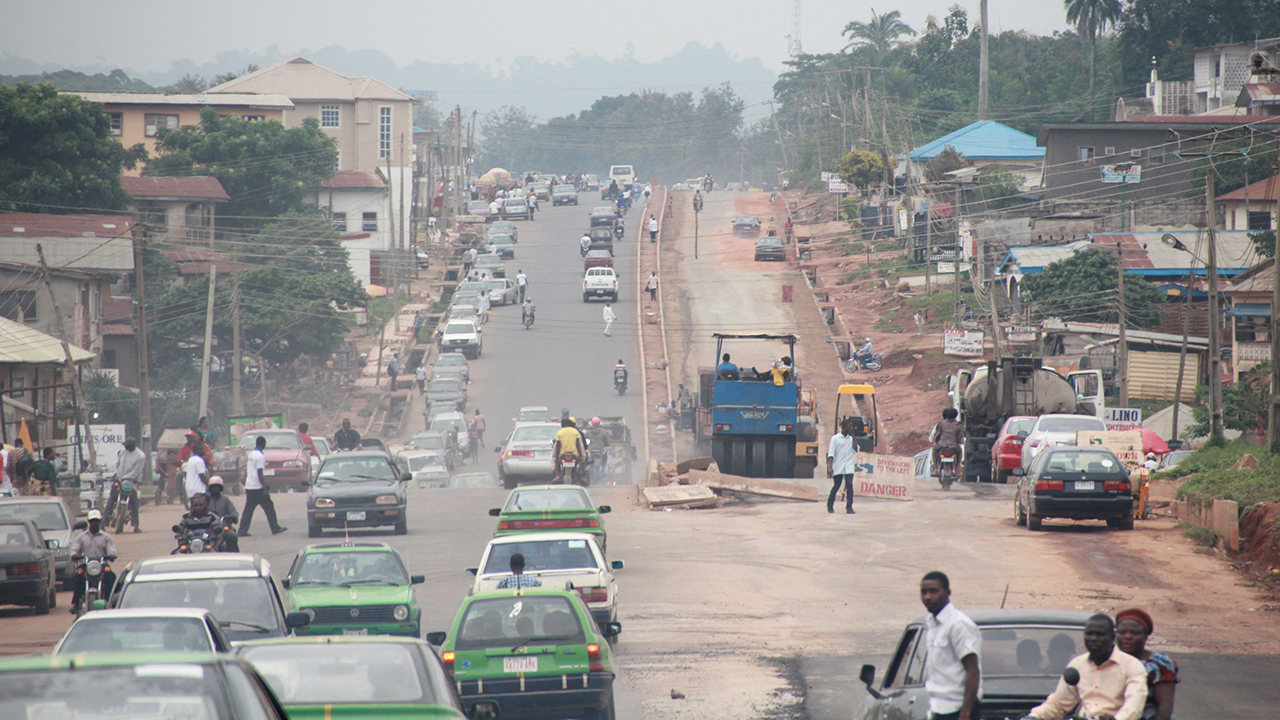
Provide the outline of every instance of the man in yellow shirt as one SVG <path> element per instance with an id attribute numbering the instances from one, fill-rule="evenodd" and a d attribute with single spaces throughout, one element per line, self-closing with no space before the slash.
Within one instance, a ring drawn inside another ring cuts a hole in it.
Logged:
<path id="1" fill-rule="evenodd" d="M 573 455 L 577 461 L 577 467 L 574 471 L 575 477 L 585 455 L 581 433 L 577 429 L 572 418 L 566 417 L 561 420 L 562 427 L 555 435 L 553 455 L 555 462 L 556 477 L 563 481 L 561 466 L 561 456 L 565 454 Z"/>

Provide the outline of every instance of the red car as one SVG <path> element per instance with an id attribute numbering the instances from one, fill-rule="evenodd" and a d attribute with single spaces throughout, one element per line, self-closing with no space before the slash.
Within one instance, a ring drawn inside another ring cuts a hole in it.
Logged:
<path id="1" fill-rule="evenodd" d="M 1010 416 L 1002 426 L 992 447 L 992 466 L 995 483 L 1008 483 L 1011 470 L 1020 468 L 1022 464 L 1022 455 L 1023 439 L 1035 424 L 1037 417 L 1031 416 Z"/>
<path id="2" fill-rule="evenodd" d="M 266 466 L 264 481 L 272 487 L 283 486 L 302 487 L 303 482 L 311 478 L 311 449 L 304 445 L 298 432 L 292 429 L 274 429 L 247 432 L 241 438 L 238 445 L 246 454 L 254 449 L 257 437 L 261 436 L 266 438 L 267 444 L 264 451 Z"/>
<path id="3" fill-rule="evenodd" d="M 613 257 L 609 250 L 602 249 L 592 249 L 587 252 L 584 258 L 584 270 L 594 267 L 613 267 Z"/>

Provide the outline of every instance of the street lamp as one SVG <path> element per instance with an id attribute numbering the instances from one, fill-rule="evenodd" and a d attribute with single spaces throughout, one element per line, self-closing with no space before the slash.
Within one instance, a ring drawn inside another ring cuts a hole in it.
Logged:
<path id="1" fill-rule="evenodd" d="M 1210 443 L 1215 445 L 1223 443 L 1221 364 L 1221 334 L 1219 322 L 1218 279 L 1216 261 L 1216 239 L 1214 235 L 1213 220 L 1210 216 L 1206 259 L 1201 259 L 1174 235 L 1167 233 L 1162 235 L 1161 242 L 1174 249 L 1185 252 L 1204 264 L 1206 268 L 1209 299 L 1209 337 Z M 1186 335 L 1184 331 L 1183 347 L 1185 353 Z M 1174 404 L 1182 402 L 1179 396 Z"/>

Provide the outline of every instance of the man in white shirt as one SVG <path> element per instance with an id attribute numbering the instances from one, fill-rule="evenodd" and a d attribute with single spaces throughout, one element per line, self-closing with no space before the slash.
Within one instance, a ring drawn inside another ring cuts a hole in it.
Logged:
<path id="1" fill-rule="evenodd" d="M 425 364 L 420 364 L 415 373 L 420 394 L 425 393 L 425 385 L 428 373 Z"/>
<path id="2" fill-rule="evenodd" d="M 528 279 L 527 281 L 527 275 L 520 268 L 516 277 L 519 295 L 519 301 L 522 305 L 526 297 Z"/>
<path id="3" fill-rule="evenodd" d="M 585 234 L 580 240 L 581 255 L 585 255 L 589 248 L 592 242 L 591 238 L 589 234 Z"/>
<path id="4" fill-rule="evenodd" d="M 610 327 L 617 318 L 609 303 L 606 303 L 603 310 L 603 318 L 605 323 L 604 336 L 610 336 Z"/>
<path id="5" fill-rule="evenodd" d="M 186 462 L 185 467 L 186 474 L 185 483 L 188 499 L 198 493 L 203 494 L 207 493 L 208 468 L 203 457 L 198 453 L 193 452 Z"/>
<path id="6" fill-rule="evenodd" d="M 0 491 L 11 493 L 15 491 L 8 469 L 10 451 L 6 448 L 0 445 Z"/>
<path id="7" fill-rule="evenodd" d="M 828 498 L 827 508 L 829 513 L 834 513 L 834 503 L 842 483 L 845 490 L 846 514 L 855 514 L 852 504 L 853 493 L 852 484 L 854 469 L 854 458 L 855 450 L 853 432 L 853 418 L 845 418 L 841 424 L 841 432 L 833 435 L 830 441 L 827 456 L 827 476 L 833 479 L 833 485 Z"/>
<path id="8" fill-rule="evenodd" d="M 274 505 L 264 481 L 266 465 L 264 450 L 267 444 L 265 436 L 258 436 L 255 441 L 255 449 L 249 452 L 247 457 L 245 491 L 246 499 L 244 510 L 241 516 L 239 538 L 248 537 L 251 522 L 255 509 L 260 506 L 266 516 L 273 535 L 285 532 L 287 528 L 278 524 Z"/>
<path id="9" fill-rule="evenodd" d="M 923 577 L 920 584 L 921 600 L 930 614 L 926 619 L 927 632 L 926 636 L 925 687 L 930 697 L 930 720 L 978 720 L 981 716 L 980 702 L 982 695 L 981 666 L 981 635 L 975 623 L 951 604 L 949 578 L 941 571 L 931 571 Z"/>
<path id="10" fill-rule="evenodd" d="M 479 319 L 481 324 L 487 323 L 489 312 L 491 306 L 488 292 L 481 292 L 478 298 Z"/>
<path id="11" fill-rule="evenodd" d="M 659 230 L 659 226 L 658 222 L 652 213 L 648 222 L 648 228 L 651 243 L 656 242 L 656 238 Z"/>
<path id="12" fill-rule="evenodd" d="M 135 438 L 127 438 L 124 447 L 119 453 L 113 467 L 114 472 L 121 484 L 127 481 L 133 484 L 134 489 L 129 501 L 132 525 L 135 533 L 140 532 L 139 523 L 139 495 L 146 462 L 146 453 L 138 447 Z M 121 486 L 113 483 L 107 505 L 106 522 L 110 525 L 119 497 Z"/>

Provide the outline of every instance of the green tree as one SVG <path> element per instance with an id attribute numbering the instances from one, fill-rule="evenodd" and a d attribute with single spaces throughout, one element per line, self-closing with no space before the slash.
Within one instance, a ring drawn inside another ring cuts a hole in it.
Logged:
<path id="1" fill-rule="evenodd" d="M 232 200 L 219 211 L 219 226 L 238 228 L 260 228 L 273 218 L 303 210 L 307 188 L 331 177 L 337 160 L 337 140 L 322 132 L 316 118 L 305 118 L 301 127 L 287 128 L 277 122 L 244 121 L 234 116 L 221 118 L 212 107 L 201 110 L 201 124 L 159 131 L 156 158 L 147 164 L 144 174 L 150 176 L 177 176 L 208 175 L 218 179 Z"/>
<path id="2" fill-rule="evenodd" d="M 147 153 L 141 144 L 127 149 L 111 137 L 110 122 L 99 106 L 72 95 L 61 95 L 51 84 L 33 85 L 23 83 L 14 88 L 0 85 L 0 209 L 11 211 L 67 213 L 82 209 L 124 210 L 129 198 L 120 185 L 121 168 L 133 168 Z"/>
<path id="3" fill-rule="evenodd" d="M 947 145 L 942 151 L 926 164 L 925 169 L 926 176 L 930 181 L 937 182 L 943 180 L 948 173 L 969 167 L 969 161 L 951 145 Z"/>
<path id="4" fill-rule="evenodd" d="M 476 172 L 483 172 L 492 167 L 501 166 L 514 174 L 535 168 L 523 166 L 529 163 L 530 152 L 538 150 L 528 142 L 536 123 L 536 118 L 524 109 L 511 106 L 504 106 L 496 110 L 486 113 L 480 123 L 480 167 Z"/>
<path id="5" fill-rule="evenodd" d="M 1059 317 L 1066 321 L 1105 323 L 1118 321 L 1118 279 L 1117 260 L 1114 254 L 1100 249 L 1087 249 L 1075 253 L 1068 258 L 1049 264 L 1041 273 L 1024 276 L 1021 286 L 1023 292 L 1038 309 L 1041 317 Z M 1157 288 L 1138 276 L 1127 275 L 1125 285 L 1126 325 L 1139 328 L 1155 326 L 1166 314 L 1161 306 L 1164 297 Z"/>
<path id="6" fill-rule="evenodd" d="M 225 73 L 217 74 L 210 84 L 215 87 L 222 84 L 226 83 L 248 74 L 255 72 L 261 68 L 256 64 L 250 63 L 242 70 L 233 70 Z"/>
<path id="7" fill-rule="evenodd" d="M 1087 38 L 1090 45 L 1088 98 L 1090 119 L 1093 119 L 1096 100 L 1095 95 L 1096 46 L 1098 35 L 1105 33 L 1107 28 L 1116 24 L 1122 15 L 1122 5 L 1120 0 L 1065 0 L 1066 16 L 1067 22 L 1073 24 L 1081 36 Z"/>
<path id="8" fill-rule="evenodd" d="M 61 70 L 53 72 L 45 72 L 38 75 L 0 76 L 0 84 L 14 86 L 24 83 L 37 84 L 51 84 L 59 90 L 109 92 L 155 92 L 156 88 L 140 80 L 130 78 L 127 73 L 120 69 L 116 69 L 107 74 L 100 73 L 92 75 L 70 70 Z"/>
<path id="9" fill-rule="evenodd" d="M 841 33 L 850 38 L 850 43 L 845 47 L 871 46 L 878 58 L 884 58 L 896 45 L 899 39 L 906 35 L 915 36 L 917 32 L 900 20 L 901 12 L 896 10 L 880 15 L 872 8 L 870 22 L 850 21 Z"/>
<path id="10" fill-rule="evenodd" d="M 997 210 L 1011 207 L 1025 203 L 1021 198 L 1022 180 L 1007 168 L 993 165 L 983 168 L 978 175 L 978 185 L 971 193 L 973 199 L 986 210 Z"/>
<path id="11" fill-rule="evenodd" d="M 208 80 L 201 76 L 188 73 L 183 76 L 180 80 L 168 89 L 172 92 L 182 94 L 192 94 L 201 93 L 208 89 L 210 85 Z"/>
<path id="12" fill-rule="evenodd" d="M 1268 420 L 1268 405 L 1270 401 L 1270 362 L 1262 362 L 1242 373 L 1237 383 L 1222 389 L 1222 423 L 1224 428 L 1258 436 L 1265 436 Z M 1196 389 L 1197 402 L 1192 408 L 1194 423 L 1187 428 L 1187 437 L 1204 437 L 1210 435 L 1209 388 L 1199 385 Z"/>
<path id="13" fill-rule="evenodd" d="M 837 174 L 847 183 L 863 188 L 882 179 L 884 171 L 884 162 L 879 154 L 865 150 L 853 150 L 844 156 L 836 168 Z"/>

